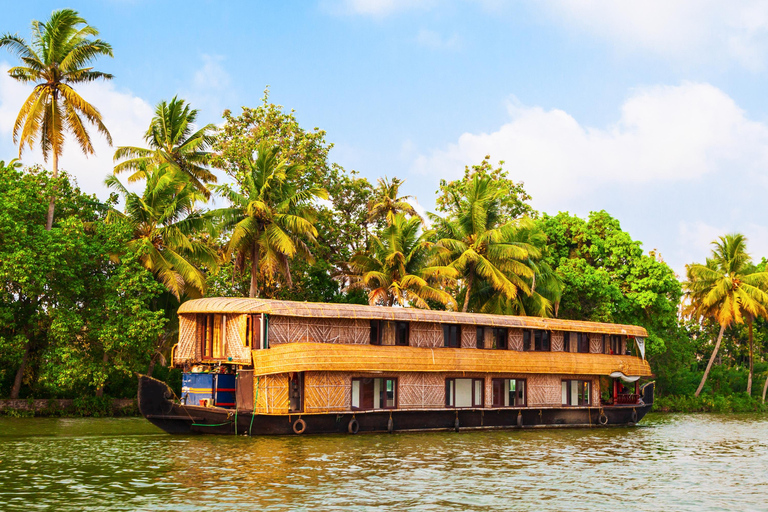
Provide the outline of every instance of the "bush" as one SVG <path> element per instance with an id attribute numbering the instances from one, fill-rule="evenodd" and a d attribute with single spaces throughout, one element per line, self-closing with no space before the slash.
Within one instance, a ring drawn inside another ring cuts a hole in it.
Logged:
<path id="1" fill-rule="evenodd" d="M 654 412 L 687 412 L 743 413 L 750 412 L 768 412 L 768 404 L 763 403 L 759 397 L 750 397 L 742 395 L 702 395 L 698 397 L 681 395 L 660 396 L 655 398 L 653 408 Z"/>

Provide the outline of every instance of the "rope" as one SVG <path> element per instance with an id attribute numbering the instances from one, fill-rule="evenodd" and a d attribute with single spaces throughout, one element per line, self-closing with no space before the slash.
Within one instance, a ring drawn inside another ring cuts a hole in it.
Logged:
<path id="1" fill-rule="evenodd" d="M 260 377 L 258 375 L 257 378 L 256 389 L 255 393 L 254 402 L 254 406 L 252 414 L 252 416 L 249 428 L 248 435 L 251 436 L 251 433 L 253 421 L 255 417 L 255 414 L 258 400 L 259 386 L 259 381 Z"/>
<path id="2" fill-rule="evenodd" d="M 230 421 L 228 422 L 217 424 L 200 424 L 194 423 L 190 426 L 207 427 L 214 427 L 223 426 L 233 423 Z"/>

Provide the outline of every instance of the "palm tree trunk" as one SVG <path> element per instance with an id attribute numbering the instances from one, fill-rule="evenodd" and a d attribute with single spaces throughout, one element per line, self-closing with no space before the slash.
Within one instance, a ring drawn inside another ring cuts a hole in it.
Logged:
<path id="1" fill-rule="evenodd" d="M 30 350 L 31 340 L 27 339 L 25 345 L 25 349 L 21 363 L 16 373 L 13 385 L 11 391 L 10 395 L 10 399 L 18 399 L 19 396 L 24 374 L 25 373 L 28 362 Z"/>
<path id="2" fill-rule="evenodd" d="M 766 395 L 768 391 L 768 376 L 766 376 L 766 379 L 764 387 L 762 394 L 762 402 L 765 403 L 766 397 Z"/>
<path id="3" fill-rule="evenodd" d="M 472 289 L 474 277 L 474 273 L 473 268 L 470 268 L 469 276 L 468 280 L 467 287 L 464 304 L 463 305 L 462 312 L 467 312 L 469 303 L 470 295 Z"/>
<path id="4" fill-rule="evenodd" d="M 258 284 L 257 282 L 259 270 L 259 262 L 258 247 L 256 241 L 252 242 L 251 255 L 251 275 L 249 295 L 252 298 L 257 297 L 258 293 Z"/>
<path id="5" fill-rule="evenodd" d="M 58 155 L 56 149 L 58 148 L 54 148 L 53 153 L 53 170 L 52 177 L 53 175 L 54 185 L 52 191 L 48 208 L 47 218 L 46 225 L 46 230 L 49 231 L 52 229 L 53 220 L 54 216 L 55 200 L 55 192 L 56 186 L 55 181 L 58 177 Z"/>
<path id="6" fill-rule="evenodd" d="M 701 382 L 698 387 L 695 393 L 695 397 L 699 396 L 703 388 L 714 361 L 716 357 L 721 343 L 725 328 L 725 326 L 721 325 L 714 350 L 710 358 Z"/>
<path id="7" fill-rule="evenodd" d="M 748 379 L 747 390 L 746 394 L 751 397 L 751 393 L 753 378 L 753 320 L 751 315 L 748 316 L 749 328 L 749 374 Z"/>

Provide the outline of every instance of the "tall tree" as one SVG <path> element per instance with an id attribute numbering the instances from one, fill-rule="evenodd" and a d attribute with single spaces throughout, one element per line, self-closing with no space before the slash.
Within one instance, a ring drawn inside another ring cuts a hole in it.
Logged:
<path id="1" fill-rule="evenodd" d="M 311 202 L 316 198 L 327 199 L 327 192 L 319 186 L 300 186 L 299 180 L 302 175 L 303 167 L 297 164 L 289 164 L 287 160 L 279 157 L 278 148 L 270 145 L 268 141 L 264 141 L 258 146 L 256 158 L 244 158 L 237 173 L 239 191 L 227 185 L 218 187 L 218 192 L 230 202 L 230 206 L 209 213 L 209 217 L 220 221 L 222 230 L 231 233 L 227 245 L 227 258 L 234 254 L 242 264 L 250 259 L 250 297 L 257 297 L 259 293 L 259 277 L 262 273 L 272 276 L 279 272 L 285 277 L 288 287 L 292 286 L 290 260 L 299 253 L 310 261 L 311 253 L 307 242 L 313 242 L 318 233 L 314 223 L 314 208 Z"/>
<path id="2" fill-rule="evenodd" d="M 170 165 L 164 164 L 146 173 L 146 187 L 141 195 L 128 191 L 114 175 L 106 179 L 106 185 L 122 194 L 125 204 L 125 212 L 111 211 L 108 222 L 127 224 L 132 232 L 126 248 L 138 257 L 139 262 L 148 270 L 179 300 L 185 295 L 199 297 L 205 291 L 205 275 L 195 264 L 202 264 L 210 268 L 217 268 L 217 256 L 214 249 L 195 237 L 209 225 L 196 207 L 196 203 L 202 199 L 202 194 L 185 176 L 179 175 Z"/>
<path id="3" fill-rule="evenodd" d="M 165 165 L 175 172 L 187 177 L 206 198 L 211 196 L 206 184 L 218 181 L 208 166 L 211 155 L 209 150 L 214 141 L 215 127 L 212 123 L 193 131 L 199 111 L 191 108 L 184 100 L 174 97 L 170 102 L 162 101 L 156 106 L 155 114 L 144 137 L 149 148 L 122 146 L 117 149 L 114 156 L 116 162 L 123 160 L 115 165 L 114 174 L 129 171 L 134 172 L 128 177 L 128 182 L 133 182 L 146 177 L 149 170 Z"/>
<path id="4" fill-rule="evenodd" d="M 684 312 L 690 317 L 700 319 L 710 318 L 715 320 L 720 326 L 715 346 L 695 395 L 699 396 L 704 386 L 719 349 L 725 329 L 731 325 L 744 323 L 745 315 L 749 319 L 759 316 L 768 317 L 768 272 L 755 272 L 751 264 L 751 259 L 746 250 L 746 238 L 740 234 L 728 234 L 715 241 L 711 256 L 704 265 L 695 263 L 686 266 L 687 280 L 684 284 L 684 288 L 688 302 Z M 750 384 L 752 369 L 752 351 L 750 342 Z"/>
<path id="5" fill-rule="evenodd" d="M 534 278 L 534 271 L 528 264 L 528 260 L 541 258 L 541 250 L 534 245 L 516 239 L 514 235 L 519 226 L 512 219 L 502 223 L 501 200 L 502 189 L 495 188 L 493 178 L 477 176 L 472 177 L 464 196 L 453 190 L 446 199 L 446 207 L 452 214 L 445 219 L 434 214 L 430 217 L 438 232 L 437 261 L 443 265 L 449 265 L 459 272 L 464 283 L 465 290 L 462 311 L 467 311 L 476 286 L 486 283 L 497 293 L 510 300 L 515 300 L 521 290 L 526 296 L 531 294 L 530 280 Z"/>
<path id="6" fill-rule="evenodd" d="M 113 56 L 111 45 L 99 39 L 91 39 L 99 34 L 98 30 L 90 25 L 72 9 L 61 9 L 53 12 L 47 22 L 33 21 L 31 45 L 17 35 L 6 34 L 0 37 L 0 47 L 6 47 L 20 58 L 24 65 L 11 68 L 8 72 L 11 77 L 23 83 L 35 83 L 35 87 L 23 104 L 14 124 L 13 135 L 14 143 L 19 143 L 19 158 L 26 146 L 32 149 L 38 140 L 45 162 L 52 156 L 53 179 L 58 178 L 58 160 L 62 153 L 66 133 L 71 134 L 86 155 L 94 153 L 90 135 L 83 120 L 93 125 L 112 144 L 111 135 L 103 123 L 100 112 L 73 89 L 72 85 L 101 79 L 106 80 L 111 79 L 113 75 L 94 70 L 90 65 L 100 55 Z M 52 229 L 55 204 L 55 194 L 50 197 L 46 225 L 47 230 Z"/>
<path id="7" fill-rule="evenodd" d="M 370 250 L 356 254 L 350 262 L 350 289 L 363 289 L 368 291 L 369 304 L 374 305 L 415 307 L 429 309 L 429 302 L 433 301 L 455 309 L 455 302 L 452 296 L 441 288 L 445 283 L 453 280 L 457 274 L 456 270 L 447 266 L 432 266 L 434 243 L 429 239 L 435 234 L 429 231 L 422 232 L 420 219 L 415 217 L 406 220 L 404 213 L 399 213 L 392 218 L 392 223 L 382 229 L 378 236 L 372 236 L 370 242 Z"/>
<path id="8" fill-rule="evenodd" d="M 368 204 L 369 212 L 369 221 L 374 221 L 380 219 L 384 219 L 387 224 L 392 224 L 395 216 L 399 213 L 403 213 L 421 219 L 415 209 L 408 201 L 414 197 L 409 195 L 399 196 L 399 188 L 403 185 L 405 181 L 395 177 L 391 179 L 385 177 L 378 179 L 378 185 L 374 188 L 373 195 Z"/>

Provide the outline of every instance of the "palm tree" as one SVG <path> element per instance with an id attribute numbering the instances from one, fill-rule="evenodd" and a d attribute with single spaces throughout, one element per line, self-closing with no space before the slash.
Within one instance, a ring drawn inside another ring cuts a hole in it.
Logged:
<path id="1" fill-rule="evenodd" d="M 406 182 L 395 177 L 391 180 L 386 177 L 378 179 L 378 185 L 375 187 L 373 195 L 368 205 L 369 211 L 369 221 L 373 221 L 382 218 L 386 220 L 387 224 L 392 224 L 395 216 L 399 213 L 404 213 L 414 217 L 421 218 L 408 200 L 414 197 L 409 195 L 398 197 L 399 188 Z"/>
<path id="2" fill-rule="evenodd" d="M 174 171 L 187 177 L 206 198 L 210 198 L 210 192 L 207 187 L 206 183 L 215 183 L 217 179 L 207 166 L 210 156 L 209 149 L 214 140 L 213 133 L 216 129 L 214 125 L 209 124 L 195 131 L 193 125 L 197 118 L 199 111 L 191 108 L 184 100 L 174 97 L 169 103 L 162 101 L 156 107 L 155 114 L 144 137 L 149 148 L 122 146 L 117 149 L 114 156 L 114 161 L 124 160 L 115 165 L 114 174 L 129 171 L 133 172 L 128 179 L 129 183 L 145 178 L 148 170 L 161 165 L 167 165 Z"/>
<path id="3" fill-rule="evenodd" d="M 316 198 L 327 199 L 328 195 L 324 188 L 316 186 L 299 189 L 298 184 L 303 168 L 296 164 L 289 164 L 287 160 L 278 158 L 279 149 L 263 142 L 258 146 L 256 159 L 250 158 L 242 162 L 243 169 L 239 192 L 226 185 L 217 188 L 218 192 L 230 201 L 231 206 L 210 212 L 208 217 L 220 221 L 220 230 L 231 230 L 226 257 L 236 254 L 240 262 L 251 261 L 249 297 L 257 297 L 259 292 L 258 281 L 260 274 L 274 275 L 279 272 L 283 274 L 289 287 L 292 287 L 289 260 L 299 253 L 311 262 L 311 253 L 305 240 L 313 242 L 318 233 L 314 225 L 314 209 L 310 202 Z"/>
<path id="4" fill-rule="evenodd" d="M 523 224 L 514 220 L 501 224 L 500 201 L 500 192 L 493 187 L 492 178 L 475 176 L 470 183 L 466 198 L 455 194 L 450 197 L 452 211 L 458 212 L 446 219 L 433 215 L 429 216 L 436 227 L 439 239 L 437 243 L 437 261 L 444 265 L 449 265 L 459 271 L 465 284 L 465 295 L 462 311 L 467 312 L 475 286 L 485 283 L 497 294 L 501 294 L 505 299 L 515 301 L 520 290 L 529 297 L 532 293 L 531 287 L 536 272 L 528 263 L 542 257 L 541 249 L 528 241 L 516 239 L 516 233 Z"/>
<path id="5" fill-rule="evenodd" d="M 746 238 L 740 234 L 729 234 L 712 243 L 714 249 L 704 265 L 696 264 L 687 265 L 687 281 L 683 283 L 686 296 L 689 302 L 684 311 L 686 315 L 692 318 L 711 318 L 718 322 L 720 329 L 713 351 L 700 384 L 694 394 L 698 397 L 703 388 L 719 349 L 725 329 L 734 323 L 739 324 L 743 323 L 746 315 L 748 321 L 759 316 L 768 317 L 768 272 L 755 272 L 749 256 L 746 251 Z M 750 385 L 752 376 L 752 340 L 750 334 Z"/>
<path id="6" fill-rule="evenodd" d="M 203 196 L 185 177 L 177 175 L 167 164 L 146 172 L 147 183 L 142 195 L 131 192 L 113 175 L 106 179 L 106 185 L 122 194 L 125 204 L 125 214 L 113 210 L 108 216 L 108 222 L 125 223 L 132 229 L 132 238 L 127 245 L 127 249 L 137 254 L 140 262 L 148 270 L 179 300 L 185 295 L 195 297 L 203 296 L 205 286 L 205 276 L 195 264 L 200 263 L 212 268 L 217 268 L 217 259 L 215 251 L 193 236 L 209 224 L 201 216 L 195 205 Z"/>
<path id="7" fill-rule="evenodd" d="M 457 274 L 455 269 L 445 266 L 428 266 L 433 257 L 433 244 L 429 239 L 433 236 L 433 232 L 421 232 L 421 220 L 415 217 L 406 220 L 404 213 L 393 215 L 391 223 L 382 230 L 378 236 L 372 236 L 370 250 L 356 254 L 349 263 L 351 271 L 349 289 L 364 289 L 368 291 L 370 305 L 411 306 L 429 309 L 428 301 L 435 301 L 451 308 L 455 308 L 455 302 L 452 296 L 441 289 L 441 285 L 451 281 Z"/>
<path id="8" fill-rule="evenodd" d="M 72 88 L 72 84 L 111 79 L 112 75 L 94 70 L 90 65 L 99 55 L 113 56 L 111 45 L 99 39 L 90 39 L 98 35 L 98 31 L 71 9 L 53 11 L 47 23 L 34 20 L 31 25 L 33 34 L 31 45 L 16 35 L 6 34 L 0 37 L 0 47 L 6 47 L 20 58 L 24 65 L 11 68 L 8 72 L 11 77 L 21 82 L 36 84 L 32 92 L 23 104 L 14 124 L 13 135 L 14 143 L 19 143 L 19 159 L 26 145 L 31 149 L 38 140 L 45 162 L 51 155 L 54 182 L 58 176 L 58 160 L 62 153 L 66 133 L 71 134 L 86 155 L 95 153 L 84 120 L 93 125 L 112 144 L 111 135 L 104 125 L 99 111 L 85 100 Z M 50 200 L 46 224 L 46 230 L 52 229 L 55 201 L 53 195 Z"/>

